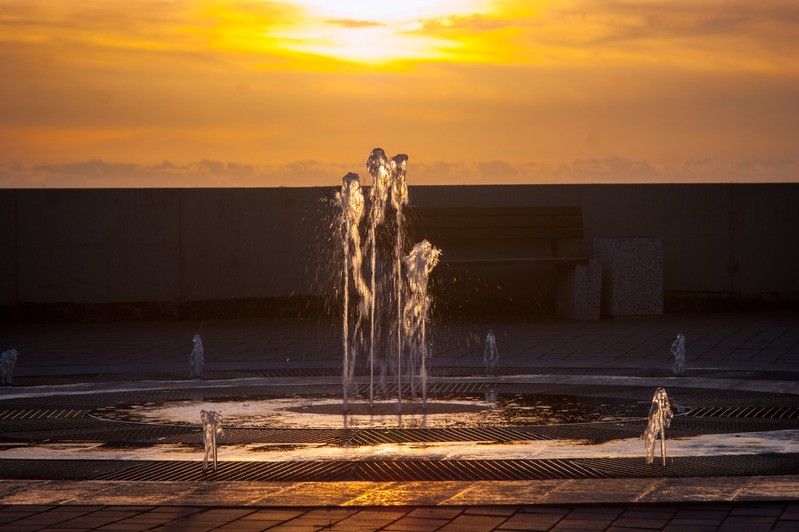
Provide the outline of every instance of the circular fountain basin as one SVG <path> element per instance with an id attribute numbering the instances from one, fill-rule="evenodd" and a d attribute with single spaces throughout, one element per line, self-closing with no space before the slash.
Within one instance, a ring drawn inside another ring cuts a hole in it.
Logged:
<path id="1" fill-rule="evenodd" d="M 267 398 L 256 397 L 135 403 L 101 408 L 93 412 L 94 417 L 118 421 L 166 424 L 199 425 L 201 410 L 212 410 L 221 412 L 224 427 L 257 428 L 439 428 L 542 425 L 615 421 L 646 416 L 648 404 L 620 399 L 553 395 L 513 394 L 487 394 L 486 397 L 467 396 L 444 399 L 429 399 L 425 405 L 420 401 L 403 401 L 400 414 L 397 400 L 374 401 L 373 406 L 363 399 L 349 400 L 346 413 L 341 397 L 313 396 Z"/>

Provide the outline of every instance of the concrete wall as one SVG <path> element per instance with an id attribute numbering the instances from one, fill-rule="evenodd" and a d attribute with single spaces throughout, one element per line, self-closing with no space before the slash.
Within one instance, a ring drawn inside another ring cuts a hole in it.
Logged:
<path id="1" fill-rule="evenodd" d="M 332 187 L 296 189 L 150 189 L 0 190 L 0 306 L 6 309 L 28 304 L 94 304 L 148 302 L 177 304 L 191 302 L 283 298 L 318 294 L 328 263 L 330 208 L 323 202 L 332 196 Z M 777 301 L 794 305 L 799 299 L 799 276 L 795 274 L 799 257 L 799 184 L 722 184 L 714 185 L 571 185 L 411 187 L 412 204 L 419 206 L 459 206 L 582 205 L 586 238 L 579 245 L 588 254 L 594 236 L 652 236 L 664 240 L 664 286 L 667 296 L 700 302 L 715 297 Z M 501 279 L 506 294 L 528 291 L 531 281 L 521 269 Z M 543 274 L 542 287 L 552 281 Z"/>

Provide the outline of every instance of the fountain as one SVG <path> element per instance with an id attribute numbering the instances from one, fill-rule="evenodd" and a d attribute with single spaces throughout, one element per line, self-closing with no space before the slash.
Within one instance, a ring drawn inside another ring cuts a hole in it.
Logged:
<path id="1" fill-rule="evenodd" d="M 650 410 L 648 417 L 648 424 L 646 429 L 641 438 L 645 440 L 646 452 L 646 464 L 652 464 L 654 459 L 655 446 L 655 442 L 658 437 L 661 441 L 661 447 L 662 465 L 666 467 L 666 454 L 665 429 L 669 427 L 673 416 L 670 403 L 665 388 L 659 387 L 654 393 Z"/>
<path id="2" fill-rule="evenodd" d="M 12 377 L 18 356 L 18 352 L 14 349 L 11 349 L 4 352 L 0 356 L 0 384 L 5 385 L 10 385 L 12 381 Z"/>
<path id="3" fill-rule="evenodd" d="M 680 332 L 671 346 L 670 352 L 674 358 L 673 371 L 674 375 L 680 376 L 684 376 L 686 373 L 685 346 L 685 336 Z"/>
<path id="4" fill-rule="evenodd" d="M 342 180 L 341 190 L 335 194 L 339 211 L 339 239 L 343 258 L 342 285 L 342 336 L 343 358 L 342 382 L 344 411 L 349 411 L 349 397 L 358 355 L 366 349 L 369 379 L 368 396 L 370 408 L 375 406 L 375 375 L 379 365 L 381 389 L 387 394 L 386 373 L 393 366 L 397 389 L 397 412 L 402 412 L 403 378 L 409 378 L 412 397 L 416 398 L 416 380 L 418 372 L 423 403 L 426 399 L 427 368 L 426 361 L 428 355 L 426 328 L 430 304 L 427 288 L 427 280 L 441 253 L 428 242 L 420 242 L 406 257 L 403 250 L 405 235 L 403 210 L 409 203 L 407 180 L 407 156 L 401 153 L 389 159 L 381 148 L 375 148 L 365 162 L 372 181 L 369 193 L 368 215 L 358 174 L 348 173 Z M 363 326 L 368 320 L 368 337 Z M 361 235 L 362 229 L 365 233 L 365 244 Z M 392 241 L 390 245 L 381 245 L 388 240 Z M 350 305 L 353 299 L 357 300 L 357 305 Z"/>
<path id="5" fill-rule="evenodd" d="M 335 197 L 337 238 L 335 242 L 335 279 L 342 302 L 341 348 L 342 352 L 341 395 L 337 383 L 311 383 L 310 387 L 277 384 L 241 405 L 240 397 L 217 390 L 200 405 L 182 400 L 120 406 L 93 412 L 96 417 L 135 422 L 163 421 L 194 425 L 200 408 L 205 452 L 204 468 L 212 458 L 216 464 L 217 435 L 221 434 L 221 413 L 225 411 L 225 422 L 231 430 L 268 427 L 281 429 L 340 428 L 343 407 L 344 434 L 335 444 L 348 447 L 376 441 L 372 436 L 352 436 L 361 429 L 381 430 L 393 428 L 469 429 L 490 426 L 516 427 L 540 424 L 579 423 L 616 420 L 645 415 L 641 405 L 603 397 L 601 401 L 577 397 L 543 396 L 495 381 L 469 378 L 453 387 L 445 381 L 428 396 L 428 378 L 431 349 L 429 321 L 432 303 L 428 286 L 431 275 L 443 252 L 425 239 L 410 247 L 404 228 L 405 209 L 409 204 L 405 154 L 388 159 L 382 149 L 374 149 L 366 162 L 374 184 L 366 191 L 355 173 L 345 175 Z M 483 355 L 486 377 L 492 377 L 499 359 L 496 336 L 491 329 L 486 334 Z M 193 378 L 202 376 L 203 354 L 202 339 L 196 333 L 190 363 Z M 653 448 L 657 435 L 663 436 L 670 414 L 656 409 L 658 424 L 651 427 L 648 445 Z M 525 439 L 527 433 L 521 430 L 513 439 Z M 388 377 L 395 379 L 394 385 L 385 384 Z"/>
<path id="6" fill-rule="evenodd" d="M 203 377 L 204 351 L 200 333 L 196 333 L 193 337 L 193 348 L 191 353 L 189 362 L 190 368 L 190 378 L 194 378 L 199 379 Z"/>

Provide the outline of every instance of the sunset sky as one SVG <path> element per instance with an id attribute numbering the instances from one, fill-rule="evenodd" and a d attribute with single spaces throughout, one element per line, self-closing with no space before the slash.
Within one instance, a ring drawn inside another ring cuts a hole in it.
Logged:
<path id="1" fill-rule="evenodd" d="M 248 0 L 0 0 L 0 187 L 277 186 L 335 185 L 350 170 L 365 175 L 364 161 L 373 147 L 409 154 L 408 179 L 411 184 L 470 183 L 715 182 L 799 181 L 799 3 L 794 0 L 536 0 L 270 1 Z"/>

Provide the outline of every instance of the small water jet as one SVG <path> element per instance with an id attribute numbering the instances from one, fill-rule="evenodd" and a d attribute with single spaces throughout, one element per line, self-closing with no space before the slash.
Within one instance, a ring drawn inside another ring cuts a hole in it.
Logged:
<path id="1" fill-rule="evenodd" d="M 662 465 L 666 467 L 666 456 L 665 429 L 669 427 L 673 416 L 673 414 L 668 396 L 664 388 L 660 387 L 654 393 L 650 410 L 648 417 L 648 424 L 646 429 L 640 438 L 645 440 L 646 452 L 646 464 L 652 464 L 654 459 L 655 445 L 656 438 L 660 438 L 661 444 Z"/>
<path id="2" fill-rule="evenodd" d="M 484 364 L 486 368 L 486 374 L 489 378 L 493 376 L 494 369 L 499 359 L 499 355 L 495 336 L 493 331 L 490 328 L 486 336 L 483 359 Z"/>
<path id="3" fill-rule="evenodd" d="M 195 333 L 193 337 L 193 348 L 191 353 L 189 362 L 190 368 L 190 378 L 199 379 L 203 378 L 204 351 L 201 337 L 199 333 Z"/>
<path id="4" fill-rule="evenodd" d="M 686 374 L 685 343 L 685 336 L 680 332 L 673 343 L 672 343 L 670 351 L 674 359 L 673 370 L 674 375 L 683 376 Z"/>
<path id="5" fill-rule="evenodd" d="M 15 349 L 11 349 L 4 352 L 0 356 L 0 384 L 5 385 L 11 385 L 13 373 L 18 357 L 18 353 Z"/>
<path id="6" fill-rule="evenodd" d="M 203 463 L 203 470 L 207 469 L 209 459 L 212 459 L 214 472 L 217 470 L 218 447 L 217 437 L 223 435 L 222 424 L 222 417 L 220 412 L 216 411 L 210 411 L 202 410 L 200 416 L 203 429 L 203 441 L 205 453 Z"/>

